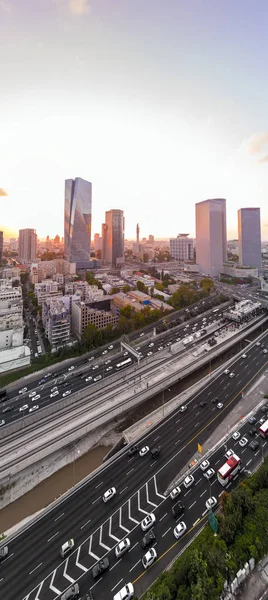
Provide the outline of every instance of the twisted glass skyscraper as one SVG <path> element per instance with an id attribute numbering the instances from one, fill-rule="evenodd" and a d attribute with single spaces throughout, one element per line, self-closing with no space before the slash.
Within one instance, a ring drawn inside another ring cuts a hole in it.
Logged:
<path id="1" fill-rule="evenodd" d="M 65 200 L 64 223 L 64 256 L 66 261 L 78 263 L 84 263 L 90 260 L 91 234 L 92 198 L 92 183 L 77 177 L 76 179 L 70 179 L 65 181 Z"/>

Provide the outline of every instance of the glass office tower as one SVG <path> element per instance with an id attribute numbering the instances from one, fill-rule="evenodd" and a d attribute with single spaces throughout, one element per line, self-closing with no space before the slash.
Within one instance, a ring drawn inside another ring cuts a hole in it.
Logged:
<path id="1" fill-rule="evenodd" d="M 64 223 L 64 257 L 66 261 L 78 263 L 90 261 L 91 234 L 92 200 L 92 183 L 77 177 L 76 179 L 70 179 L 65 181 L 65 200 Z"/>
<path id="2" fill-rule="evenodd" d="M 102 242 L 103 250 L 102 257 L 104 263 L 110 264 L 114 267 L 124 260 L 124 215 L 122 210 L 114 209 L 105 212 L 105 222 L 102 226 Z"/>

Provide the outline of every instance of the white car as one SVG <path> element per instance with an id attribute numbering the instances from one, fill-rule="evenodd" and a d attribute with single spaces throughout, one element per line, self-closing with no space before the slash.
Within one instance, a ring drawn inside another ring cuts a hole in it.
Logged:
<path id="1" fill-rule="evenodd" d="M 187 409 L 187 405 L 182 405 L 180 408 L 180 412 L 185 412 Z"/>
<path id="2" fill-rule="evenodd" d="M 235 377 L 235 373 L 233 372 L 231 372 L 229 376 L 230 378 L 234 378 Z"/>
<path id="3" fill-rule="evenodd" d="M 156 548 L 152 548 L 143 556 L 142 561 L 143 568 L 146 569 L 152 565 L 153 563 L 157 558 L 157 553 L 155 549 Z"/>
<path id="4" fill-rule="evenodd" d="M 106 355 L 108 352 L 108 351 L 106 348 L 102 353 L 102 355 Z"/>
<path id="5" fill-rule="evenodd" d="M 111 359 L 109 359 L 105 361 L 105 365 L 107 365 L 111 363 Z"/>
<path id="6" fill-rule="evenodd" d="M 217 499 L 213 496 L 209 498 L 206 502 L 206 507 L 209 511 L 210 510 L 217 504 Z"/>
<path id="7" fill-rule="evenodd" d="M 223 403 L 219 402 L 218 404 L 217 402 L 217 407 L 219 410 L 223 408 Z"/>
<path id="8" fill-rule="evenodd" d="M 152 342 L 151 342 L 148 347 L 150 348 L 154 347 L 154 343 Z"/>
<path id="9" fill-rule="evenodd" d="M 26 404 L 24 405 L 19 408 L 19 412 L 22 412 L 28 409 L 28 404 Z"/>
<path id="10" fill-rule="evenodd" d="M 95 359 L 95 358 L 96 357 L 92 356 L 88 358 L 88 361 L 91 361 Z"/>
<path id="11" fill-rule="evenodd" d="M 239 431 L 235 431 L 232 436 L 232 437 L 235 441 L 239 439 L 240 437 L 240 433 Z"/>
<path id="12" fill-rule="evenodd" d="M 248 442 L 248 439 L 246 437 L 242 437 L 239 442 L 239 445 L 242 447 L 246 446 Z"/>
<path id="13" fill-rule="evenodd" d="M 148 357 L 152 355 L 154 353 L 151 351 L 150 350 L 147 354 Z"/>
<path id="14" fill-rule="evenodd" d="M 242 356 L 243 359 L 247 358 L 247 354 L 244 353 Z"/>
<path id="15" fill-rule="evenodd" d="M 173 500 L 177 498 L 181 493 L 181 488 L 178 486 L 174 488 L 170 493 L 170 498 Z"/>
<path id="16" fill-rule="evenodd" d="M 71 552 L 74 547 L 75 544 L 74 539 L 70 539 L 61 546 L 60 555 L 62 558 L 66 558 L 64 557 Z"/>
<path id="17" fill-rule="evenodd" d="M 209 468 L 211 469 L 208 469 L 208 471 L 204 473 L 204 477 L 208 480 L 210 480 L 215 474 L 215 470 L 213 468 Z"/>
<path id="18" fill-rule="evenodd" d="M 112 350 L 114 347 L 112 344 L 108 346 L 108 350 Z"/>
<path id="19" fill-rule="evenodd" d="M 128 583 L 118 592 L 114 595 L 113 600 L 131 600 L 134 596 L 134 588 L 132 584 L 133 583 Z"/>
<path id="20" fill-rule="evenodd" d="M 149 452 L 149 448 L 148 446 L 144 446 L 144 448 L 143 446 L 139 452 L 139 455 L 142 457 L 148 453 Z"/>
<path id="21" fill-rule="evenodd" d="M 125 539 L 120 541 L 119 543 L 115 548 L 115 555 L 117 558 L 121 557 L 124 553 L 128 551 L 131 545 L 129 538 L 125 538 Z"/>
<path id="22" fill-rule="evenodd" d="M 123 354 L 123 356 L 128 356 L 128 352 L 126 350 Z"/>
<path id="23" fill-rule="evenodd" d="M 0 426 L 6 425 L 5 424 L 5 420 L 2 419 L 0 422 Z"/>
<path id="24" fill-rule="evenodd" d="M 94 365 L 92 368 L 92 370 L 95 370 L 99 368 L 99 365 Z"/>
<path id="25" fill-rule="evenodd" d="M 228 375 L 230 372 L 230 370 L 229 369 L 225 369 L 224 372 L 224 374 Z"/>
<path id="26" fill-rule="evenodd" d="M 224 455 L 226 459 L 229 459 L 234 453 L 235 452 L 231 449 L 229 449 L 229 451 L 228 449 Z"/>
<path id="27" fill-rule="evenodd" d="M 185 479 L 183 483 L 184 483 L 184 486 L 186 489 L 192 486 L 194 482 L 194 478 L 193 475 L 188 475 Z"/>
<path id="28" fill-rule="evenodd" d="M 159 351 L 163 350 L 163 346 L 159 346 L 158 348 L 158 352 Z"/>
<path id="29" fill-rule="evenodd" d="M 146 334 L 143 332 L 141 334 L 140 332 L 140 337 L 142 337 Z"/>
<path id="30" fill-rule="evenodd" d="M 39 410 L 39 405 L 35 405 L 33 406 L 29 409 L 29 413 L 36 411 L 38 408 Z"/>
<path id="31" fill-rule="evenodd" d="M 260 346 L 261 345 L 259 341 L 256 343 L 256 346 Z"/>
<path id="32" fill-rule="evenodd" d="M 263 353 L 266 354 L 267 353 L 267 349 L 263 349 Z"/>
<path id="33" fill-rule="evenodd" d="M 210 464 L 209 460 L 205 460 L 200 464 L 200 468 L 202 471 L 206 471 L 210 465 Z"/>
<path id="34" fill-rule="evenodd" d="M 51 392 L 53 392 L 57 390 L 58 388 L 59 387 L 55 386 L 51 389 Z"/>
<path id="35" fill-rule="evenodd" d="M 71 394 L 72 393 L 71 390 L 67 390 L 63 393 L 62 397 L 65 397 Z"/>
<path id="36" fill-rule="evenodd" d="M 38 394 L 34 397 L 34 401 L 39 400 L 41 398 L 40 394 Z"/>
<path id="37" fill-rule="evenodd" d="M 186 532 L 187 528 L 185 522 L 179 522 L 174 529 L 174 535 L 176 539 L 178 539 Z"/>
<path id="38" fill-rule="evenodd" d="M 52 398 L 58 395 L 59 395 L 59 391 L 57 390 L 56 390 L 50 394 L 50 398 Z"/>
<path id="39" fill-rule="evenodd" d="M 112 368 L 114 367 L 110 366 L 106 368 L 106 372 L 108 372 L 114 369 Z"/>
<path id="40" fill-rule="evenodd" d="M 92 376 L 88 376 L 85 380 L 87 382 L 91 381 L 92 380 Z"/>
<path id="41" fill-rule="evenodd" d="M 94 382 L 96 382 L 102 379 L 102 375 L 98 375 L 94 378 Z"/>
<path id="42" fill-rule="evenodd" d="M 27 387 L 22 388 L 20 391 L 19 389 L 19 394 L 22 394 L 26 392 L 27 391 Z"/>
<path id="43" fill-rule="evenodd" d="M 108 502 L 116 493 L 116 489 L 113 487 L 112 487 L 105 492 L 103 496 L 103 502 Z"/>
<path id="44" fill-rule="evenodd" d="M 74 370 L 75 367 L 74 366 L 70 366 L 68 369 L 68 371 L 70 371 Z"/>
<path id="45" fill-rule="evenodd" d="M 35 396 L 36 396 L 36 391 L 33 391 L 29 393 L 29 398 L 31 398 Z"/>
<path id="46" fill-rule="evenodd" d="M 154 514 L 153 513 L 149 513 L 141 522 L 141 527 L 142 531 L 146 531 L 152 527 L 156 520 L 156 518 Z"/>

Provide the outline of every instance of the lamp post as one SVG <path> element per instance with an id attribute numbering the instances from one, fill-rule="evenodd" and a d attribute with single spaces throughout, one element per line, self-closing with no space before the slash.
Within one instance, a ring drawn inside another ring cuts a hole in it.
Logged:
<path id="1" fill-rule="evenodd" d="M 165 390 L 162 390 L 162 402 L 163 416 L 164 418 L 164 398 Z"/>
<path id="2" fill-rule="evenodd" d="M 73 446 L 73 488 L 75 485 L 75 467 L 76 453 L 76 451 L 78 455 L 80 454 L 80 450 L 77 447 L 75 443 Z"/>

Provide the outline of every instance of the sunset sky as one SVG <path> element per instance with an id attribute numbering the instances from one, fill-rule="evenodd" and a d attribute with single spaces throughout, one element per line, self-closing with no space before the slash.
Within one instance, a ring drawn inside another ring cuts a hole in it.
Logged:
<path id="1" fill-rule="evenodd" d="M 126 238 L 134 238 L 136 223 L 140 222 L 140 236 L 171 237 L 183 231 L 195 235 L 194 203 L 213 197 L 226 197 L 228 237 L 237 237 L 237 209 L 246 206 L 261 206 L 263 240 L 268 240 L 268 88 L 267 67 L 268 45 L 268 0 L 81 0 L 0 0 L 0 225 L 7 237 L 16 235 L 19 228 L 34 227 L 39 237 L 63 235 L 64 180 L 81 176 L 93 183 L 93 233 L 100 232 L 105 211 L 115 207 L 125 211 Z"/>

